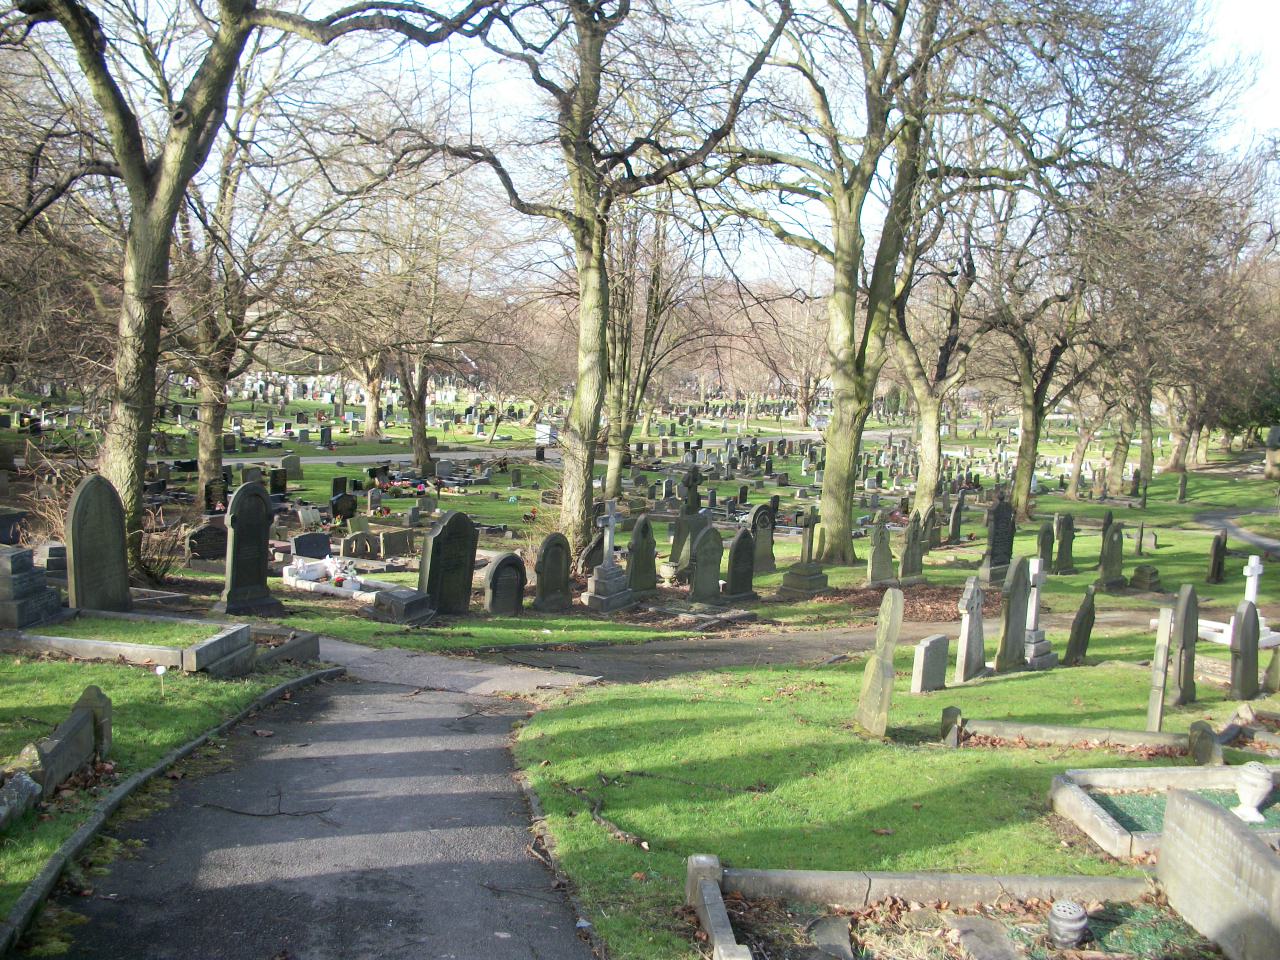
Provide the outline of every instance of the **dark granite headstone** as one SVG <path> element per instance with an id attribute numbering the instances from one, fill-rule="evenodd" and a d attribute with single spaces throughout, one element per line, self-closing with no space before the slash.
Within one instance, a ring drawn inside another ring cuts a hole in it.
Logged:
<path id="1" fill-rule="evenodd" d="M 430 596 L 438 612 L 445 614 L 465 614 L 469 609 L 478 535 L 475 525 L 467 514 L 457 511 L 449 511 L 434 523 L 424 538 L 419 575 L 418 590 Z"/>
<path id="2" fill-rule="evenodd" d="M 329 556 L 331 552 L 330 541 L 327 533 L 312 532 L 298 535 L 291 538 L 292 555 L 296 558 L 322 559 Z"/>
<path id="3" fill-rule="evenodd" d="M 656 556 L 656 540 L 650 520 L 646 514 L 641 514 L 637 519 L 633 529 L 628 550 L 627 573 L 628 587 L 633 594 L 648 593 L 654 591 L 657 585 Z"/>
<path id="4" fill-rule="evenodd" d="M 515 616 L 522 612 L 525 585 L 527 577 L 523 560 L 514 553 L 505 553 L 491 561 L 486 572 L 484 584 L 484 608 L 488 613 L 500 615 Z"/>
<path id="5" fill-rule="evenodd" d="M 219 601 L 212 609 L 216 613 L 232 615 L 239 614 L 271 615 L 282 611 L 282 604 L 271 595 L 267 585 L 269 562 L 269 534 L 273 516 L 273 507 L 266 490 L 260 483 L 248 483 L 237 488 L 228 507 L 226 522 L 229 528 L 225 586 Z"/>
<path id="6" fill-rule="evenodd" d="M 756 597 L 753 587 L 755 546 L 753 537 L 749 529 L 743 528 L 738 531 L 731 541 L 728 550 L 726 581 L 723 589 L 724 599 L 730 602 L 738 602 Z"/>
<path id="7" fill-rule="evenodd" d="M 534 610 L 557 612 L 567 608 L 571 602 L 569 586 L 571 549 L 568 539 L 560 532 L 553 532 L 544 539 L 539 547 L 535 568 L 536 577 Z"/>
<path id="8" fill-rule="evenodd" d="M 94 474 L 82 479 L 72 495 L 67 515 L 65 537 L 67 554 L 68 602 L 71 607 L 124 612 L 131 608 L 124 508 L 114 486 L 102 476 Z"/>
<path id="9" fill-rule="evenodd" d="M 1073 619 L 1063 662 L 1065 666 L 1082 666 L 1084 662 L 1096 616 L 1095 601 L 1095 588 L 1091 584 L 1085 588 L 1085 595 Z"/>

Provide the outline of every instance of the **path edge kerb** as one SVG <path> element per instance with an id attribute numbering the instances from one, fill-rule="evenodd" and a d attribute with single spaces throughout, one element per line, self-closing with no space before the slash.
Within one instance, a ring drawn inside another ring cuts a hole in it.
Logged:
<path id="1" fill-rule="evenodd" d="M 135 790 L 212 739 L 287 693 L 305 686 L 341 677 L 347 672 L 344 666 L 316 671 L 284 682 L 261 695 L 237 714 L 169 753 L 153 766 L 132 775 L 108 794 L 85 823 L 60 846 L 33 881 L 28 885 L 0 926 L 0 957 L 6 956 L 26 930 L 40 907 L 52 891 L 64 868 L 81 853 L 108 819 Z"/>

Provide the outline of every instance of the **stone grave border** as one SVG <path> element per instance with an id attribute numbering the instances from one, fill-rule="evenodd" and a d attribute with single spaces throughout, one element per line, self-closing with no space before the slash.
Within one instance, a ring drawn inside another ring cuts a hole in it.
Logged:
<path id="1" fill-rule="evenodd" d="M 6 917 L 0 921 L 0 957 L 5 956 L 26 930 L 39 908 L 52 891 L 64 868 L 80 854 L 109 818 L 131 794 L 144 784 L 250 715 L 266 707 L 285 694 L 309 685 L 336 679 L 346 674 L 345 666 L 320 670 L 284 682 L 261 695 L 237 714 L 169 753 L 156 764 L 129 777 L 102 800 L 86 822 L 62 844 L 23 892 Z"/>
<path id="2" fill-rule="evenodd" d="M 1234 790 L 1240 775 L 1239 766 L 1183 766 L 1182 767 L 1102 768 L 1071 770 L 1054 777 L 1049 794 L 1050 805 L 1055 813 L 1075 824 L 1106 853 L 1119 859 L 1130 859 L 1158 853 L 1161 834 L 1156 832 L 1132 832 L 1126 829 L 1089 795 L 1088 789 L 1140 790 L 1197 789 Z M 1273 842 L 1280 839 L 1280 828 L 1251 831 Z M 1273 784 L 1280 773 L 1280 768 L 1271 768 Z"/>
<path id="3" fill-rule="evenodd" d="M 255 650 L 248 623 L 232 623 L 194 618 L 167 617 L 144 614 L 85 609 L 72 611 L 55 621 L 60 623 L 76 619 L 79 615 L 138 622 L 176 622 L 208 626 L 210 637 L 185 648 L 166 647 L 116 641 L 54 636 L 38 633 L 39 623 L 31 628 L 0 632 L 0 647 L 28 652 L 54 652 L 88 660 L 115 660 L 121 657 L 128 663 L 179 669 L 185 672 L 207 671 L 217 675 L 229 675 L 225 671 L 247 672 L 253 668 L 253 658 L 246 655 L 245 650 Z"/>
<path id="4" fill-rule="evenodd" d="M 741 869 L 725 868 L 715 855 L 692 855 L 686 862 L 685 904 L 695 908 L 715 960 L 751 960 L 749 948 L 736 942 L 723 899 L 724 894 L 738 894 L 748 899 L 775 898 L 855 911 L 890 897 L 927 903 L 946 900 L 954 906 L 972 906 L 1010 896 L 1020 899 L 1036 898 L 1047 901 L 1063 898 L 1133 902 L 1153 890 L 1147 877 L 980 875 L 944 873 Z"/>

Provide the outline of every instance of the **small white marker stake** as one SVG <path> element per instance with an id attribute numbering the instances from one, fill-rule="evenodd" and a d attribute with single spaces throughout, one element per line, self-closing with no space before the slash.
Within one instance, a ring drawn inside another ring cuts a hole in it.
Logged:
<path id="1" fill-rule="evenodd" d="M 167 667 L 160 665 L 155 667 L 155 673 L 160 677 L 161 692 L 162 700 L 165 696 L 164 685 L 164 676 L 167 671 Z"/>

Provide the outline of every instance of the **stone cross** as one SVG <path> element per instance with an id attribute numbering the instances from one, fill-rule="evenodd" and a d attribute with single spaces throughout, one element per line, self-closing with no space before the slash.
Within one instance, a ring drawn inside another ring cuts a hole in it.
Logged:
<path id="1" fill-rule="evenodd" d="M 814 538 L 817 522 L 817 514 L 815 508 L 811 507 L 802 521 L 802 533 L 800 565 L 812 564 L 814 551 Z"/>
<path id="2" fill-rule="evenodd" d="M 597 524 L 604 530 L 603 567 L 611 567 L 615 565 L 614 552 L 614 543 L 615 529 L 620 515 L 617 513 L 616 500 L 611 499 L 606 502 L 604 513 L 597 520 Z"/>
<path id="3" fill-rule="evenodd" d="M 1259 556 L 1251 555 L 1248 562 L 1244 568 L 1243 573 L 1246 579 L 1244 600 L 1256 606 L 1258 600 L 1259 582 L 1264 571 L 1264 567 Z"/>
<path id="4" fill-rule="evenodd" d="M 1041 589 L 1048 580 L 1044 569 L 1045 561 L 1040 558 L 1029 560 L 1029 579 L 1031 590 L 1028 604 L 1026 628 L 1029 634 L 1039 629 L 1040 603 Z"/>
<path id="5" fill-rule="evenodd" d="M 964 589 L 958 603 L 958 609 L 961 614 L 961 621 L 955 672 L 955 683 L 963 683 L 984 673 L 986 669 L 982 612 L 985 596 L 976 576 L 966 580 Z"/>

